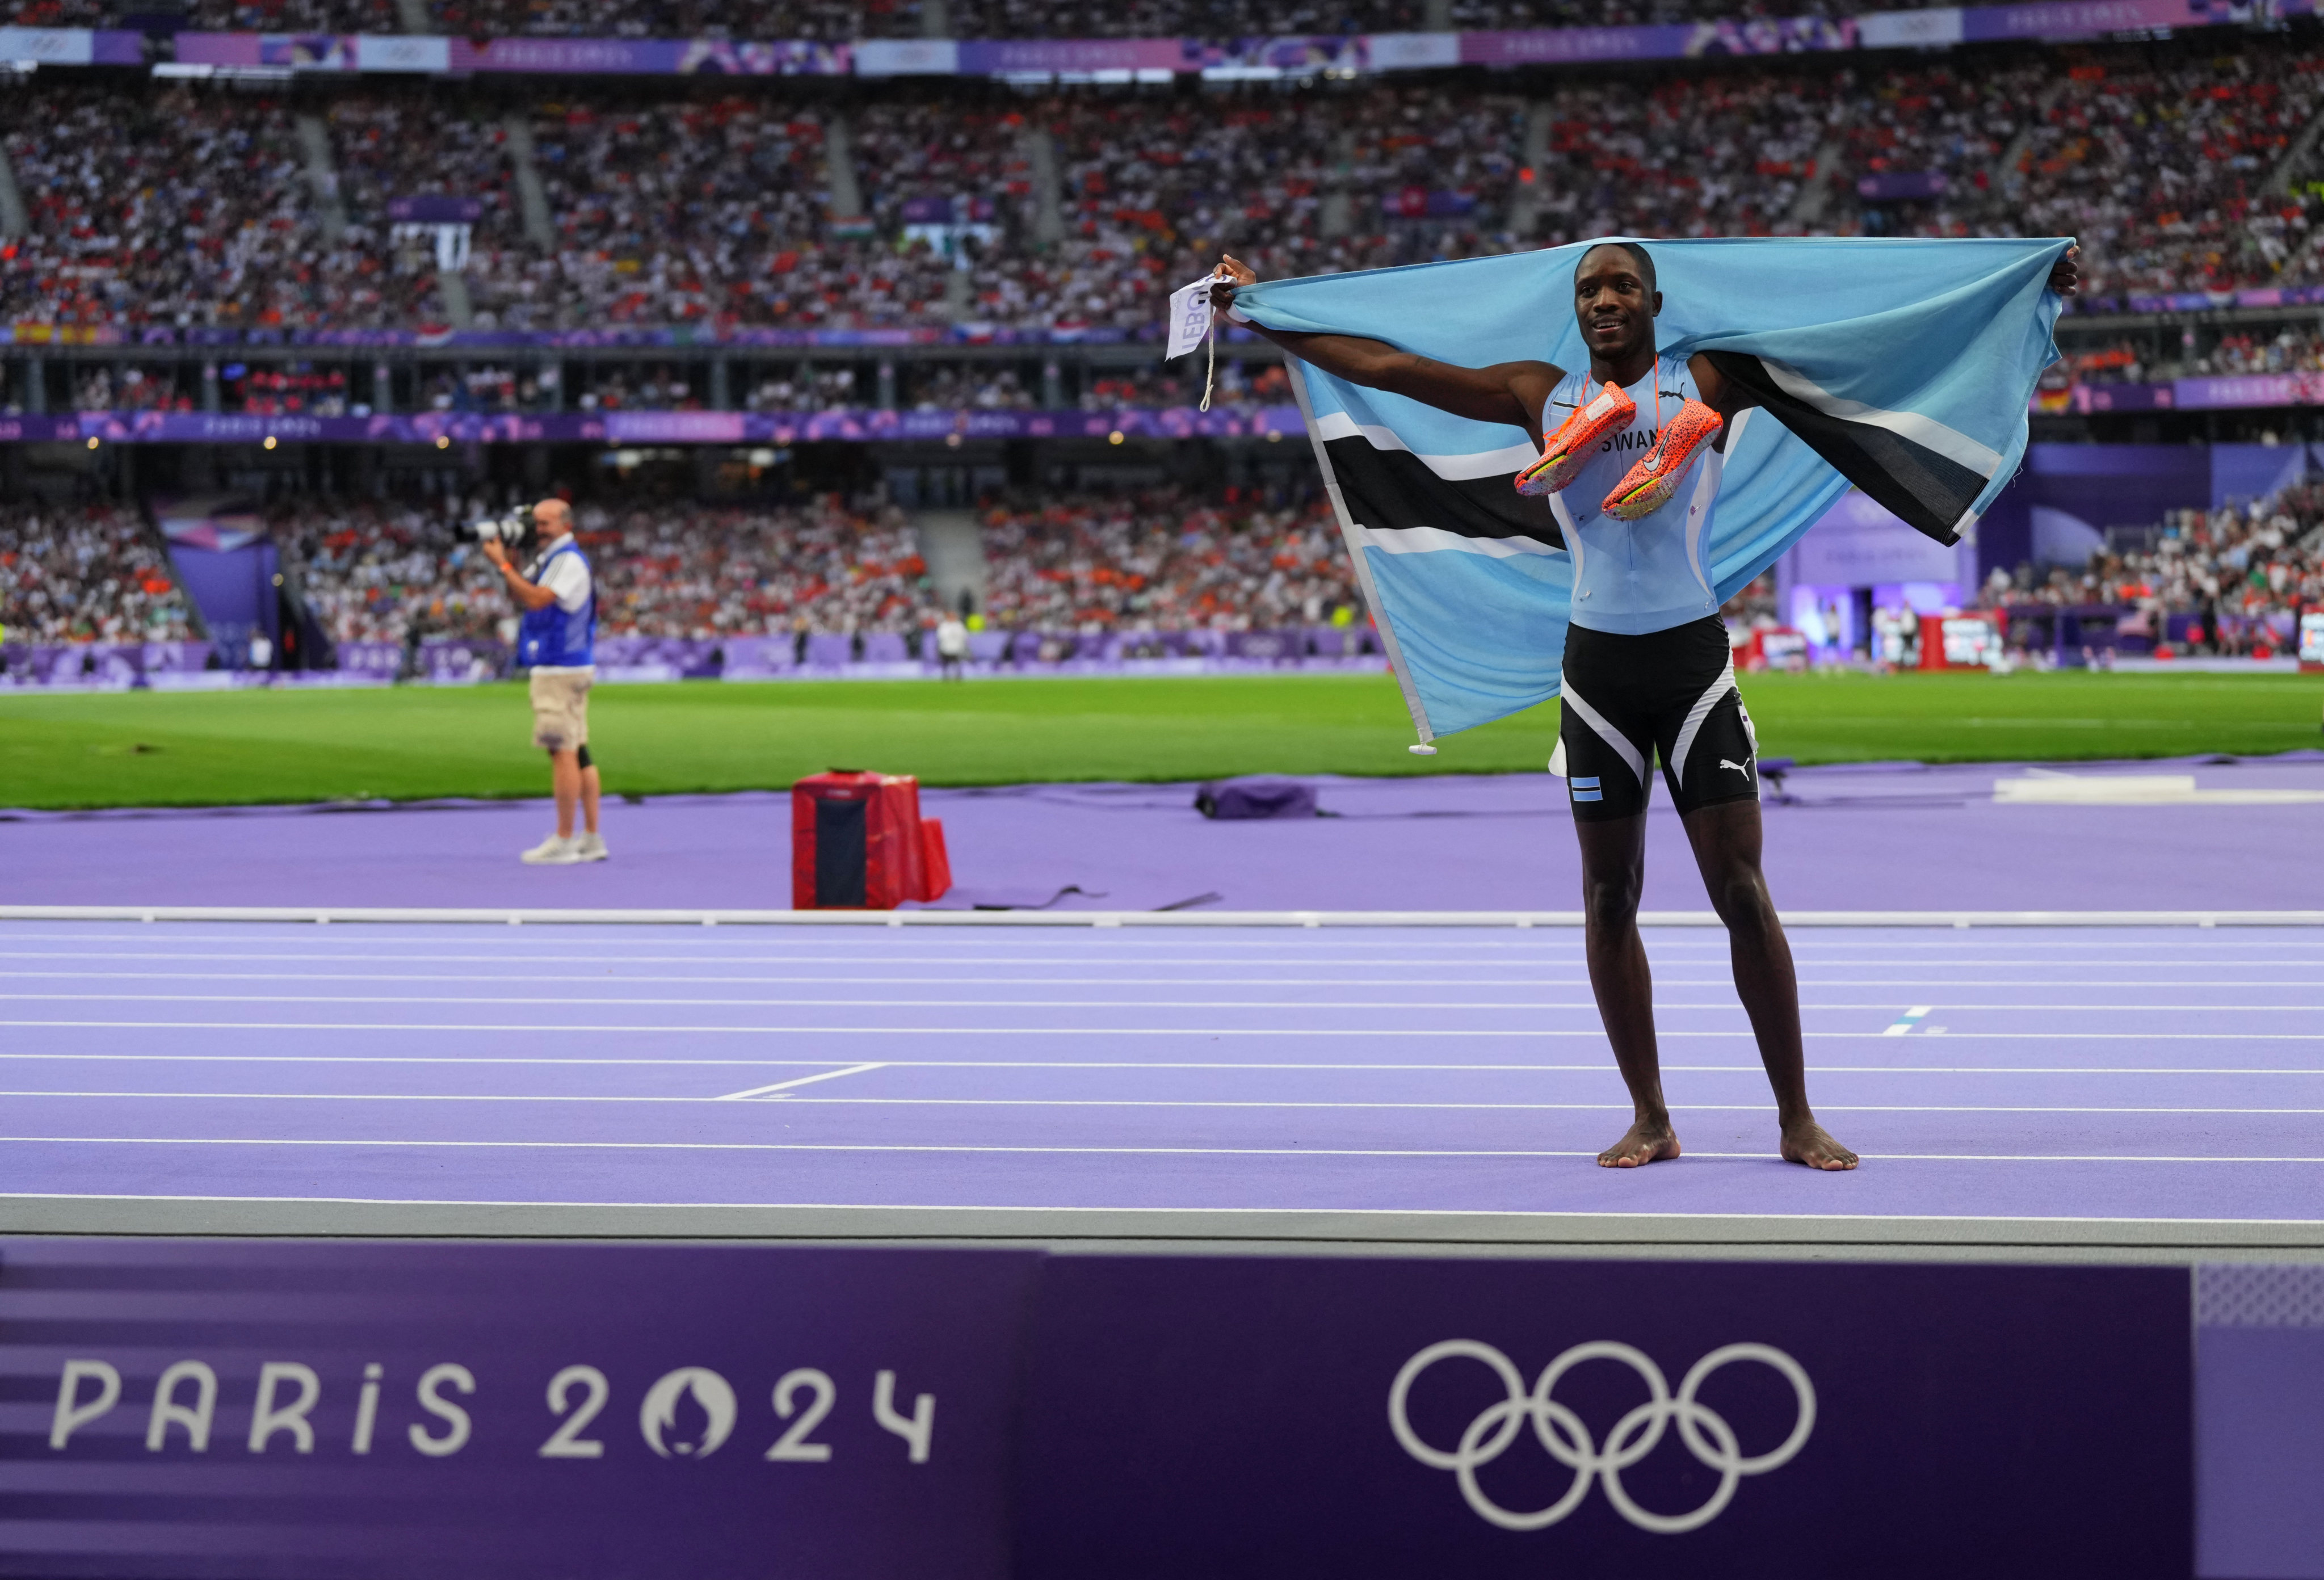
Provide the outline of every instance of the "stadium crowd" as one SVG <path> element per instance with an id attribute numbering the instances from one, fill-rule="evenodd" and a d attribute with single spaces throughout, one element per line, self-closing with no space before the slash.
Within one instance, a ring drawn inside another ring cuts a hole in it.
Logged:
<path id="1" fill-rule="evenodd" d="M 1349 621 L 1361 608 L 1329 508 L 1229 494 L 1210 501 L 1159 490 L 1134 496 L 1073 495 L 1038 509 L 991 508 L 982 522 L 991 580 L 980 618 L 992 628 L 1063 633 L 1268 629 Z M 596 566 L 602 635 L 689 638 L 809 633 L 918 633 L 940 616 L 913 528 L 892 506 L 857 512 L 827 496 L 798 506 L 578 505 L 576 533 Z M 431 637 L 489 640 L 503 636 L 513 612 L 464 523 L 484 512 L 481 502 L 423 506 L 317 500 L 277 508 L 270 525 L 294 567 L 305 603 L 334 642 L 405 643 Z"/>
<path id="2" fill-rule="evenodd" d="M 590 504 L 576 511 L 576 534 L 599 567 L 601 629 L 607 635 L 707 637 L 803 631 L 866 633 L 910 631 L 933 619 L 916 535 L 902 513 L 890 508 L 858 514 L 827 496 L 800 508 L 682 509 L 643 507 L 613 512 Z"/>
<path id="3" fill-rule="evenodd" d="M 2161 641 L 2168 615 L 2192 616 L 2188 644 L 2215 653 L 2245 654 L 2263 646 L 2282 651 L 2293 638 L 2301 612 L 2324 609 L 2324 483 L 2302 480 L 2264 498 L 2210 510 L 2183 509 L 2168 513 L 2151 548 L 2098 551 L 2080 572 L 2058 567 L 2041 577 L 2028 566 L 2013 577 L 1997 569 L 1979 600 L 1983 606 L 2126 605 L 2135 611 L 2117 633 Z"/>
<path id="4" fill-rule="evenodd" d="M 287 562 L 295 569 L 300 595 L 323 631 L 336 642 L 407 642 L 430 636 L 490 640 L 513 611 L 464 522 L 484 513 L 441 506 L 317 499 L 273 508 L 269 527 Z"/>
<path id="5" fill-rule="evenodd" d="M 2324 332 L 2308 325 L 2283 325 L 2270 331 L 2234 329 L 2218 335 L 2209 349 L 2198 351 L 2181 342 L 2179 356 L 2170 356 L 2171 346 L 2144 346 L 2129 337 L 2091 351 L 2076 352 L 2066 358 L 2075 382 L 2096 384 L 2165 381 L 2183 377 L 2324 372 Z"/>
<path id="6" fill-rule="evenodd" d="M 134 508 L 0 503 L 0 633 L 10 642 L 184 641 L 192 635 L 191 616 L 156 540 Z"/>
<path id="7" fill-rule="evenodd" d="M 1526 95 L 1501 78 L 1176 93 L 1097 89 L 1013 93 L 886 87 L 845 102 L 662 88 L 569 88 L 512 113 L 435 90 L 364 86 L 319 102 L 334 168 L 327 183 L 306 166 L 287 100 L 217 88 L 151 90 L 44 76 L 0 96 L 0 140 L 25 199 L 33 234 L 0 250 L 0 320 L 122 327 L 583 328 L 692 324 L 833 328 L 964 324 L 1031 330 L 1151 332 L 1167 291 L 1231 249 L 1269 277 L 1484 254 L 1592 236 L 2077 234 L 2089 295 L 2324 282 L 2324 207 L 2301 172 L 2276 170 L 2324 100 L 2324 51 L 2273 39 L 2098 46 L 1899 63 L 1792 60 L 1689 68 L 1638 80 L 1556 77 Z M 422 198 L 472 203 L 464 254 L 390 206 Z M 853 181 L 835 182 L 828 168 L 843 123 Z M 835 212 L 851 185 L 862 213 Z"/>
<path id="8" fill-rule="evenodd" d="M 1362 602 L 1328 506 L 1232 489 L 1204 496 L 1164 487 L 1140 493 L 1070 494 L 1039 506 L 994 502 L 981 518 L 989 580 L 979 618 L 992 629 L 1061 635 L 1304 628 L 1360 620 Z M 597 566 L 601 633 L 611 637 L 699 638 L 816 633 L 914 634 L 941 614 L 911 523 L 892 506 L 856 511 L 828 495 L 795 505 L 581 504 L 576 528 Z M 1984 606 L 2116 605 L 2135 610 L 2121 632 L 2161 639 L 2166 616 L 2190 616 L 2195 647 L 2233 654 L 2286 643 L 2302 611 L 2324 607 L 2324 483 L 2303 482 L 2247 504 L 2169 513 L 2150 545 L 2098 552 L 2084 568 L 1997 574 L 1978 600 Z M 409 645 L 428 638 L 507 641 L 515 614 L 466 523 L 486 511 L 482 501 L 413 504 L 309 499 L 273 506 L 269 523 L 298 593 L 333 641 Z M 0 579 L 10 641 L 184 641 L 193 624 L 156 540 L 129 507 L 0 506 Z M 1722 611 L 1738 630 L 1774 620 L 1773 583 L 1765 577 Z"/>
<path id="9" fill-rule="evenodd" d="M 996 507 L 983 517 L 983 542 L 991 570 L 986 616 L 1005 628 L 1058 633 L 1272 629 L 1346 622 L 1362 608 L 1335 521 L 1324 503 L 1288 504 L 1235 493 L 1212 503 L 1167 490 L 1124 497 L 1070 499 L 1029 511 Z"/>
<path id="10" fill-rule="evenodd" d="M 702 637 L 790 631 L 902 630 L 918 623 L 922 568 L 909 528 L 893 513 L 864 517 L 824 501 L 801 509 L 659 506 L 612 510 L 588 503 L 576 510 L 576 532 L 595 566 L 601 634 L 611 636 Z M 303 597 L 334 642 L 406 643 L 432 637 L 489 640 L 505 636 L 515 612 L 465 522 L 487 513 L 482 501 L 423 506 L 315 501 L 278 510 L 272 528 L 278 541 L 295 544 Z"/>
<path id="11" fill-rule="evenodd" d="M 854 40 L 920 36 L 927 30 L 921 0 L 784 0 L 748 5 L 738 0 L 426 0 L 423 10 L 432 29 L 475 37 L 537 36 Z M 1417 0 L 1140 0 L 1095 12 L 1063 0 L 950 0 L 944 9 L 944 32 L 961 38 L 1194 37 L 1215 40 L 1268 35 L 1417 30 L 1433 24 L 1429 8 Z M 1804 0 L 1787 5 L 1766 0 L 1452 0 L 1443 20 L 1459 30 L 1624 25 L 1774 15 L 1847 15 L 1866 10 L 1910 8 L 1917 0 Z M 184 25 L 209 31 L 392 32 L 405 31 L 402 13 L 392 0 L 191 0 Z M 136 13 L 122 0 L 13 0 L 5 11 L 15 25 L 36 27 L 116 27 Z"/>

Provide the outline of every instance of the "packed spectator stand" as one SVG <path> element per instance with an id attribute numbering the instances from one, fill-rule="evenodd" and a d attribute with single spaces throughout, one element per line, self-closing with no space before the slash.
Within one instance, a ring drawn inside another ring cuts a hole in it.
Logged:
<path id="1" fill-rule="evenodd" d="M 0 319 L 78 328 L 571 331 L 631 326 L 877 329 L 912 327 L 1151 334 L 1164 293 L 1231 249 L 1272 276 L 1484 254 L 1595 235 L 2078 234 L 2090 296 L 2324 283 L 2324 215 L 2301 171 L 2279 170 L 2324 103 L 2324 50 L 2287 36 L 1827 62 L 1810 57 L 1609 77 L 1476 78 L 1203 88 L 812 88 L 561 87 L 493 94 L 366 79 L 345 91 L 258 92 L 42 75 L 0 90 L 0 137 L 32 225 L 0 262 Z M 471 206 L 458 248 L 394 211 L 437 199 Z M 318 166 L 300 119 L 320 121 L 328 166 Z"/>
<path id="2" fill-rule="evenodd" d="M 1914 8 L 1913 0 L 1822 0 L 1778 11 L 1765 0 L 1455 0 L 1439 13 L 1421 0 L 1148 0 L 1095 10 L 1058 0 L 947 0 L 938 14 L 944 33 L 959 38 L 1231 37 L 1408 31 L 1437 26 L 1474 29 L 1623 25 L 1744 15 L 1830 14 Z M 925 36 L 932 30 L 926 0 L 787 0 L 745 5 L 741 0 L 427 0 L 420 9 L 434 30 L 482 36 L 715 37 L 846 41 Z M 404 12 L 390 0 L 192 0 L 185 25 L 212 31 L 392 33 L 404 29 Z M 6 14 L 16 25 L 37 27 L 115 27 L 136 11 L 116 0 L 14 0 Z"/>
<path id="3" fill-rule="evenodd" d="M 990 581 L 976 619 L 980 628 L 1065 635 L 1344 626 L 1361 618 L 1361 605 L 1334 521 L 1322 501 L 1271 501 L 1258 490 L 1230 490 L 1213 499 L 1161 489 L 1129 495 L 1073 494 L 1034 507 L 995 502 L 980 517 Z M 576 533 L 597 568 L 600 629 L 606 636 L 695 639 L 815 633 L 919 635 L 942 612 L 912 522 L 894 507 L 852 508 L 832 495 L 789 506 L 581 503 Z M 481 501 L 412 504 L 317 500 L 276 506 L 269 528 L 296 572 L 300 596 L 333 642 L 406 644 L 429 639 L 504 641 L 514 611 L 466 522 L 484 513 Z"/>
<path id="4" fill-rule="evenodd" d="M 137 509 L 123 506 L 9 503 L 0 505 L 0 640 L 11 644 L 35 642 L 168 642 L 186 640 L 194 634 L 189 611 L 158 541 Z"/>
<path id="5" fill-rule="evenodd" d="M 1242 630 L 1346 624 L 1362 610 L 1336 523 L 1323 501 L 1277 505 L 1233 496 L 1212 503 L 1166 491 L 1112 500 L 1074 499 L 1030 510 L 993 509 L 983 520 L 983 544 L 992 568 L 988 618 L 1010 628 L 1048 632 Z"/>
<path id="6" fill-rule="evenodd" d="M 2291 651 L 2302 614 L 2324 611 L 2324 483 L 2302 479 L 2269 495 L 2207 510 L 2188 508 L 2170 511 L 2139 542 L 2111 542 L 2080 568 L 2020 567 L 2014 577 L 1997 568 L 1978 599 L 1982 607 L 2004 612 L 2015 624 L 2040 623 L 2042 610 L 2089 610 L 2099 614 L 2103 651 L 2109 656 L 2119 648 L 2233 657 Z"/>
<path id="7" fill-rule="evenodd" d="M 0 322 L 25 326 L 8 377 L 41 339 L 113 338 L 52 356 L 44 408 L 11 383 L 0 416 L 32 409 L 366 418 L 378 411 L 1025 413 L 1190 406 L 1204 385 L 1198 364 L 1159 365 L 1152 341 L 1165 293 L 1231 250 L 1272 278 L 1498 253 L 1596 236 L 2077 234 L 2085 247 L 2086 299 L 2324 285 L 2324 50 L 2308 29 L 2132 42 L 1271 82 L 1096 86 L 862 79 L 409 81 L 378 76 L 236 85 L 48 71 L 0 83 L 0 141 L 30 227 L 0 242 Z M 1136 485 L 1032 496 L 976 488 L 991 577 L 980 619 L 1042 639 L 1324 627 L 1362 617 L 1343 553 L 1322 505 L 1247 490 L 1167 494 Z M 618 640 L 915 636 L 937 608 L 908 522 L 890 510 L 812 503 L 588 504 L 580 524 L 603 559 L 605 631 Z M 342 644 L 503 642 L 509 611 L 455 508 L 388 503 L 392 491 L 278 504 L 273 533 L 321 630 Z M 2201 512 L 2089 568 L 1987 589 L 1996 602 L 2140 601 L 2229 645 L 2319 600 L 2314 502 L 2300 494 L 2263 516 Z M 951 36 L 1194 35 L 1438 26 L 1552 26 L 1683 19 L 1692 0 L 1453 0 L 1451 6 L 1137 3 L 1101 17 L 1038 0 L 945 0 Z M 864 10 L 806 2 L 739 11 L 718 0 L 429 0 L 442 27 L 475 34 L 916 38 L 927 31 L 918 0 Z M 2080 313 L 2062 375 L 2092 386 L 2190 377 L 2324 373 L 2314 310 L 2114 319 Z M 44 640 L 188 629 L 185 605 L 134 577 L 58 572 L 51 524 L 42 622 L 26 615 L 21 573 L 2 619 Z M 412 10 L 380 0 L 199 0 L 194 25 L 396 31 Z M 1268 346 L 1222 346 L 1213 411 L 1253 411 L 1289 401 Z M 755 331 L 835 332 L 910 352 L 791 350 L 706 354 Z M 663 350 L 594 359 L 572 346 L 650 334 Z M 47 23 L 104 19 L 50 0 Z M 1061 347 L 1111 348 L 1060 371 Z"/>

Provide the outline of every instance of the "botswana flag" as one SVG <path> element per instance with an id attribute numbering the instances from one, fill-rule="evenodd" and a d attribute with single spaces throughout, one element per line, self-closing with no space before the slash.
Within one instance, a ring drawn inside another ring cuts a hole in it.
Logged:
<path id="1" fill-rule="evenodd" d="M 2045 280 L 2070 240 L 1757 238 L 1649 242 L 1665 301 L 1657 339 L 1665 356 L 1705 354 L 1764 402 L 1732 425 L 1709 556 L 1722 601 L 1767 568 L 1852 485 L 1940 543 L 1959 542 L 2015 473 L 2028 439 L 2028 407 L 2039 374 L 2058 357 L 2051 335 L 2061 304 Z M 1503 716 L 1557 695 L 1572 577 L 1552 502 L 1517 495 L 1512 477 L 1537 455 L 1523 430 L 1450 416 L 1392 393 L 1357 387 L 1295 361 L 1294 380 L 1340 523 L 1423 742 Z M 1271 328 L 1362 334 L 1458 365 L 1538 358 L 1572 371 L 1588 363 L 1573 313 L 1572 276 L 1589 242 L 1505 256 L 1263 283 L 1238 293 L 1238 309 Z"/>

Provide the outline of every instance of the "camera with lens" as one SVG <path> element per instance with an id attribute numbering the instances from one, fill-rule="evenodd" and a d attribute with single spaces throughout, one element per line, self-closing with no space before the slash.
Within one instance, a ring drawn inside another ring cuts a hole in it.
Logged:
<path id="1" fill-rule="evenodd" d="M 503 516 L 481 520 L 473 524 L 473 530 L 481 541 L 498 541 L 512 547 L 521 541 L 530 530 L 530 524 L 523 512 L 515 512 Z"/>

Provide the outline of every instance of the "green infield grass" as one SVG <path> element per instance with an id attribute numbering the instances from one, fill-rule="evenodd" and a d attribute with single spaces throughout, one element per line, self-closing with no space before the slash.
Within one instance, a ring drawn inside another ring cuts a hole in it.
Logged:
<path id="1" fill-rule="evenodd" d="M 1434 758 L 1406 753 L 1413 734 L 1397 688 L 1388 677 L 1345 675 L 938 682 L 702 683 L 602 687 L 592 698 L 592 741 L 610 793 L 649 794 L 777 787 L 833 765 L 914 773 L 936 786 L 1054 781 L 1179 781 L 1259 772 L 1378 775 L 1541 770 L 1554 738 L 1554 705 L 1443 740 Z M 521 686 L 0 696 L 0 807 L 48 808 L 541 795 L 547 778 Z M 2278 752 L 2319 744 L 2324 678 L 2266 674 L 2065 674 L 1768 675 L 1744 682 L 1765 755 L 1824 762 L 2057 760 Z"/>

